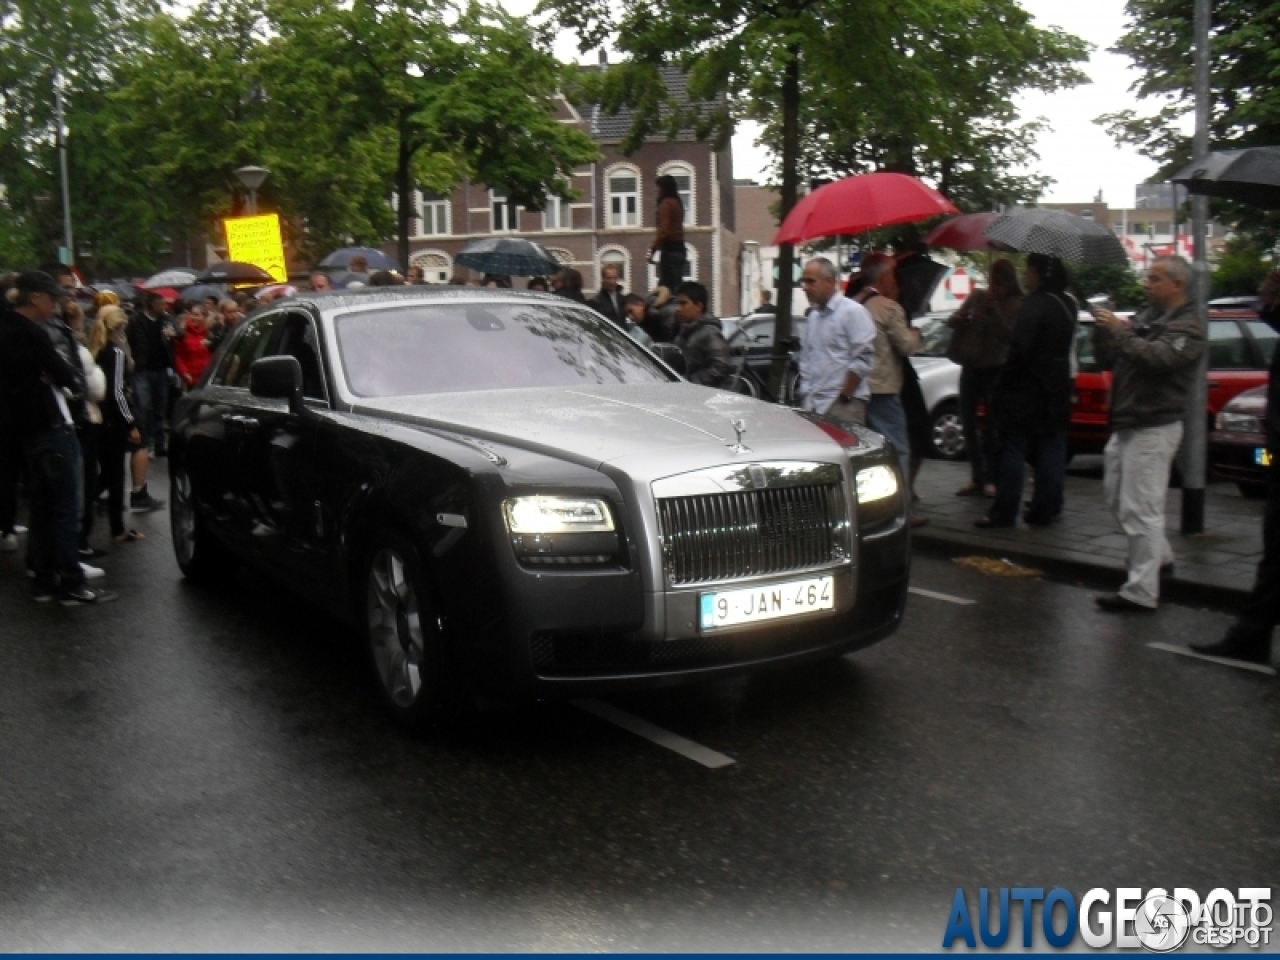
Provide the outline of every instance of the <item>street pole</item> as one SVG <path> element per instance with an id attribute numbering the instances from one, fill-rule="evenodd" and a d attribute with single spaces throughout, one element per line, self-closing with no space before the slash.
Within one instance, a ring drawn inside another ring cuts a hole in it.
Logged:
<path id="1" fill-rule="evenodd" d="M 64 110 L 61 89 L 61 75 L 54 64 L 52 81 L 54 88 L 55 120 L 57 127 L 57 145 L 59 160 L 63 216 L 64 245 L 67 253 L 66 265 L 73 265 L 75 260 L 73 241 L 72 222 L 68 167 L 64 121 Z"/>
<path id="2" fill-rule="evenodd" d="M 1193 195 L 1191 201 L 1194 256 L 1192 291 L 1200 325 L 1206 339 L 1206 348 L 1202 353 L 1189 397 L 1185 423 L 1181 531 L 1185 535 L 1203 533 L 1205 528 L 1205 486 L 1207 433 L 1208 317 L 1207 306 L 1209 283 L 1206 236 L 1208 215 L 1208 197 Z M 1202 160 L 1208 153 L 1210 78 L 1209 48 L 1210 0 L 1195 0 L 1194 13 L 1195 53 L 1194 70 L 1195 126 L 1193 142 L 1194 160 Z"/>

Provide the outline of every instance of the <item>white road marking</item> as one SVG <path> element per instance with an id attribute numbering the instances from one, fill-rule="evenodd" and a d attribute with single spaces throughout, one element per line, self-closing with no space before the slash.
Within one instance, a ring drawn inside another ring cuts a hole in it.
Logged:
<path id="1" fill-rule="evenodd" d="M 596 700 L 574 700 L 574 705 L 587 712 L 711 769 L 716 769 L 735 764 L 735 760 L 655 725 L 609 704 Z"/>
<path id="2" fill-rule="evenodd" d="M 1185 647 L 1159 642 L 1153 642 L 1146 645 L 1151 648 L 1238 669 L 1261 673 L 1270 676 L 1277 676 L 1277 670 L 1267 665 L 1251 663 L 1219 657 L 1201 654 Z"/>
<path id="3" fill-rule="evenodd" d="M 913 586 L 910 586 L 909 592 L 918 595 L 961 605 L 974 605 L 977 601 L 958 597 Z"/>

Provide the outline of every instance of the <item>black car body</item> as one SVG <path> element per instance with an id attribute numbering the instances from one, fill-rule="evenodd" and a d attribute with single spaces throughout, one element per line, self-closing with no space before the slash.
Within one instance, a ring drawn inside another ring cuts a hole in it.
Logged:
<path id="1" fill-rule="evenodd" d="M 191 576 L 209 575 L 240 559 L 256 565 L 365 630 L 383 693 L 401 719 L 418 720 L 451 688 L 575 696 L 714 676 L 753 667 L 845 653 L 887 636 L 900 623 L 909 575 L 909 544 L 896 460 L 876 433 L 849 434 L 809 416 L 734 394 L 690 385 L 594 312 L 559 298 L 505 291 L 404 288 L 313 295 L 279 301 L 248 319 L 223 344 L 200 384 L 177 405 L 171 446 L 172 516 L 178 563 Z"/>

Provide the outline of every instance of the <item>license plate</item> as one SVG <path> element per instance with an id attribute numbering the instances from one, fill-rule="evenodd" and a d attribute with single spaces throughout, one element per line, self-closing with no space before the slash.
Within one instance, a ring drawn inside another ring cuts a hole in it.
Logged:
<path id="1" fill-rule="evenodd" d="M 700 595 L 700 629 L 705 630 L 797 616 L 820 611 L 834 609 L 834 577 L 829 575 L 820 577 L 761 587 L 704 593 Z"/>
<path id="2" fill-rule="evenodd" d="M 1267 467 L 1271 466 L 1272 458 L 1271 453 L 1265 448 L 1255 448 L 1255 464 Z"/>

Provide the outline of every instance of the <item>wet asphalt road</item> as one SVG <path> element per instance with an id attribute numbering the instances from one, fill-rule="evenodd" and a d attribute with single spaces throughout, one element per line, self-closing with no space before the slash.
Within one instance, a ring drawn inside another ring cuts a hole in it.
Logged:
<path id="1" fill-rule="evenodd" d="M 183 582 L 170 554 L 165 513 L 139 519 L 148 541 L 116 548 L 104 563 L 121 601 L 95 611 L 32 605 L 15 556 L 0 559 L 0 950 L 167 949 L 849 950 L 939 948 L 955 886 L 1065 886 L 1079 894 L 1092 886 L 1280 887 L 1280 681 L 1186 659 L 1146 647 L 1219 634 L 1229 621 L 1223 613 L 1168 605 L 1151 618 L 1115 618 L 1095 611 L 1089 592 L 1067 583 L 994 579 L 936 558 L 917 559 L 914 585 L 977 602 L 969 606 L 913 595 L 903 630 L 880 646 L 825 666 L 616 701 L 612 704 L 736 760 L 713 771 L 567 704 L 487 705 L 464 730 L 436 737 L 408 736 L 383 716 L 348 634 L 299 601 L 244 573 L 233 591 L 196 589 Z"/>

